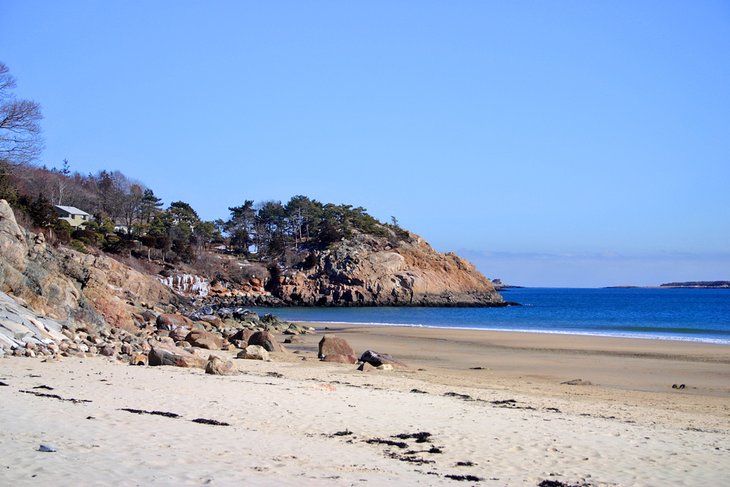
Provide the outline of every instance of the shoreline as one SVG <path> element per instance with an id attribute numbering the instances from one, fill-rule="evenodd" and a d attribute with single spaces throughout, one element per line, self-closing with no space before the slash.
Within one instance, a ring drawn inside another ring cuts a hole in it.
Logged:
<path id="1" fill-rule="evenodd" d="M 502 333 L 522 333 L 544 335 L 557 335 L 628 339 L 669 341 L 719 345 L 730 345 L 730 339 L 707 339 L 692 337 L 655 335 L 623 334 L 601 333 L 555 330 L 556 331 L 544 330 L 493 328 L 458 326 L 446 326 L 400 323 L 366 322 L 344 322 L 340 321 L 306 320 L 289 320 L 290 321 L 310 326 L 315 325 L 322 325 L 326 327 L 332 325 L 363 326 L 428 329 L 478 331 Z"/>
<path id="2" fill-rule="evenodd" d="M 603 399 L 619 393 L 638 405 L 647 398 L 637 399 L 641 395 L 651 396 L 650 403 L 657 404 L 670 398 L 682 409 L 717 407 L 730 397 L 730 348 L 725 345 L 678 341 L 496 331 L 341 324 L 322 324 L 317 334 L 332 334 L 346 339 L 358 354 L 368 349 L 392 355 L 415 371 L 413 375 L 431 382 L 486 388 L 495 387 L 547 396 L 564 395 L 577 390 Z M 304 335 L 301 344 L 287 345 L 301 352 L 316 353 L 318 338 Z M 566 387 L 563 383 L 579 379 L 591 387 Z M 685 384 L 685 388 L 680 395 L 671 386 Z"/>

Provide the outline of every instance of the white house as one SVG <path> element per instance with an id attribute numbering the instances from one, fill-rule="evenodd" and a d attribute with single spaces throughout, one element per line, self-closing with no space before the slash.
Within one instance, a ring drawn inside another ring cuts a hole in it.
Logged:
<path id="1" fill-rule="evenodd" d="M 92 216 L 89 214 L 75 207 L 56 205 L 55 209 L 59 216 L 58 218 L 66 221 L 74 228 L 81 227 L 91 220 Z"/>

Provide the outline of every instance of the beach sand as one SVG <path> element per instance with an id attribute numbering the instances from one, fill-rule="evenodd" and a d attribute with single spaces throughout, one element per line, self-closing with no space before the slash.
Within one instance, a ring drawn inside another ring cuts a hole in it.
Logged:
<path id="1" fill-rule="evenodd" d="M 583 485 L 730 485 L 730 347 L 696 343 L 478 331 L 335 325 L 321 325 L 318 334 L 302 336 L 302 342 L 289 346 L 292 353 L 276 356 L 273 362 L 235 360 L 242 374 L 229 377 L 207 375 L 198 369 L 129 366 L 102 358 L 68 358 L 50 362 L 15 357 L 0 359 L 0 416 L 0 485 L 308 485 L 536 485 L 545 479 Z M 316 345 L 324 332 L 347 338 L 358 354 L 368 348 L 393 355 L 409 367 L 391 371 L 357 372 L 353 366 L 323 363 L 316 360 Z M 177 413 L 179 417 L 129 413 L 121 408 Z M 430 432 L 424 443 L 395 435 Z M 226 422 L 229 426 L 194 423 L 197 418 Z M 57 452 L 37 452 L 41 442 L 57 448 Z M 578 378 L 593 385 L 560 384 Z M 405 442 L 405 448 L 381 442 Z M 673 389 L 671 384 L 685 384 L 685 389 Z M 25 391 L 59 396 L 39 396 Z"/>

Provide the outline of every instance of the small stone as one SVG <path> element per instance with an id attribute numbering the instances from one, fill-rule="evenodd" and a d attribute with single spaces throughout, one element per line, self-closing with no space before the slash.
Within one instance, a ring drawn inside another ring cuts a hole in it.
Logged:
<path id="1" fill-rule="evenodd" d="M 39 452 L 57 452 L 57 449 L 54 447 L 50 445 L 46 444 L 40 444 L 39 448 L 38 449 Z"/>
<path id="2" fill-rule="evenodd" d="M 114 346 L 110 344 L 105 346 L 100 351 L 101 355 L 109 357 L 113 356 L 116 354 L 116 350 Z"/>
<path id="3" fill-rule="evenodd" d="M 148 356 L 145 354 L 136 353 L 134 354 L 133 354 L 130 360 L 130 365 L 148 365 Z"/>

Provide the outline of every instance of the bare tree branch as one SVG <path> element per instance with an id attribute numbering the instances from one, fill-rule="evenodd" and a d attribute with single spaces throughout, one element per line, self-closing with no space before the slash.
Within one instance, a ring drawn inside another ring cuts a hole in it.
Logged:
<path id="1" fill-rule="evenodd" d="M 40 123 L 42 116 L 40 105 L 32 100 L 17 100 L 11 91 L 16 85 L 16 81 L 5 64 L 0 62 L 0 159 L 10 165 L 26 164 L 36 159 L 40 154 L 43 148 Z"/>

